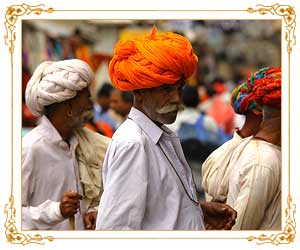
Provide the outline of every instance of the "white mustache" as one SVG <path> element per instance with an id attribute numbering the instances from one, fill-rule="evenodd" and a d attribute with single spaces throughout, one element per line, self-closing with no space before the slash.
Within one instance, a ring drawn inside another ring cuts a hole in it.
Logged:
<path id="1" fill-rule="evenodd" d="M 183 111 L 184 110 L 184 106 L 182 104 L 176 105 L 178 104 L 170 104 L 168 105 L 163 107 L 156 110 L 157 113 L 160 114 L 166 114 L 168 113 L 178 111 L 176 112 L 181 111 Z"/>
<path id="2" fill-rule="evenodd" d="M 81 116 L 83 118 L 88 120 L 92 118 L 94 116 L 94 112 L 92 108 L 91 110 L 87 110 L 82 113 Z"/>

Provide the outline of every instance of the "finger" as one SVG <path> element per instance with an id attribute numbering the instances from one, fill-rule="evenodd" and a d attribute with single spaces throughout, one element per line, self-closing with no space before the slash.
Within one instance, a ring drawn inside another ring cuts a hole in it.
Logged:
<path id="1" fill-rule="evenodd" d="M 76 192 L 72 191 L 67 191 L 69 192 L 65 192 L 64 195 L 66 197 L 76 199 L 82 199 L 82 195 Z"/>
<path id="2" fill-rule="evenodd" d="M 86 213 L 83 217 L 84 226 L 86 227 L 86 226 L 89 222 L 89 220 L 87 215 Z"/>
<path id="3" fill-rule="evenodd" d="M 71 208 L 71 212 L 74 214 L 76 214 L 78 210 L 76 207 L 72 207 L 74 208 Z"/>
<path id="4" fill-rule="evenodd" d="M 95 222 L 97 217 L 97 213 L 95 212 L 91 213 L 90 212 L 90 216 L 91 218 L 92 216 L 91 221 Z"/>
<path id="5" fill-rule="evenodd" d="M 73 210 L 69 210 L 65 211 L 65 217 L 69 217 L 76 214 L 77 212 L 77 208 L 76 210 L 72 209 Z"/>
<path id="6" fill-rule="evenodd" d="M 67 199 L 63 199 L 61 202 L 62 205 L 68 205 L 69 204 L 79 206 L 80 205 L 80 201 L 78 200 Z"/>
<path id="7" fill-rule="evenodd" d="M 63 208 L 72 208 L 76 209 L 80 207 L 78 206 L 81 205 L 77 202 L 73 203 L 75 202 L 63 202 L 62 205 Z"/>
<path id="8" fill-rule="evenodd" d="M 72 215 L 76 213 L 77 213 L 77 208 L 68 207 L 70 208 L 66 208 L 61 211 L 61 212 L 64 216 L 64 217 Z"/>
<path id="9" fill-rule="evenodd" d="M 235 210 L 231 210 L 231 209 L 227 211 L 227 215 L 228 221 L 235 221 L 235 220 L 237 216 L 237 214 Z"/>
<path id="10" fill-rule="evenodd" d="M 88 221 L 85 226 L 87 230 L 88 229 L 91 229 L 92 225 L 90 222 L 91 221 Z"/>
<path id="11" fill-rule="evenodd" d="M 211 225 L 207 223 L 205 225 L 205 229 L 208 230 L 214 230 L 215 228 Z"/>
<path id="12" fill-rule="evenodd" d="M 232 226 L 233 225 L 228 225 L 228 224 L 224 226 L 223 230 L 231 230 Z"/>
<path id="13" fill-rule="evenodd" d="M 63 207 L 63 209 L 73 210 L 77 210 L 78 208 L 79 207 L 75 204 L 64 204 Z"/>
<path id="14" fill-rule="evenodd" d="M 77 205 L 77 207 L 80 203 L 80 201 L 76 199 L 65 199 L 61 202 L 63 202 L 63 204 L 70 204 Z"/>
<path id="15" fill-rule="evenodd" d="M 223 230 L 230 230 L 232 226 L 231 223 L 229 223 L 225 224 L 225 226 L 223 228 Z"/>
<path id="16" fill-rule="evenodd" d="M 224 227 L 225 230 L 230 230 L 234 225 L 235 224 L 235 220 L 234 220 L 227 222 Z"/>
<path id="17" fill-rule="evenodd" d="M 234 209 L 232 212 L 232 220 L 235 220 L 237 216 L 237 213 Z"/>
<path id="18" fill-rule="evenodd" d="M 88 213 L 86 217 L 88 222 L 87 224 L 90 226 L 87 228 L 91 229 L 95 228 L 96 217 L 97 213 L 93 212 L 89 212 L 91 213 Z"/>
<path id="19" fill-rule="evenodd" d="M 89 216 L 87 216 L 85 222 L 85 228 L 89 230 L 91 230 L 93 226 L 93 222 L 91 221 Z"/>
<path id="20" fill-rule="evenodd" d="M 224 213 L 225 211 L 227 215 L 231 217 L 232 221 L 233 220 L 237 217 L 237 212 L 233 209 L 230 207 L 226 205 L 225 210 L 224 208 Z"/>

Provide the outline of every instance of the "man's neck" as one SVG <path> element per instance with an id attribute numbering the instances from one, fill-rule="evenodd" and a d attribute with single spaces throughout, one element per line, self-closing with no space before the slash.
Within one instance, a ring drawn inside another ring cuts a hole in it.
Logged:
<path id="1" fill-rule="evenodd" d="M 281 146 L 281 118 L 279 117 L 274 117 L 276 118 L 271 118 L 266 120 L 262 122 L 261 127 L 257 134 L 256 133 L 255 137 L 260 138 L 266 141 L 275 145 Z"/>
<path id="2" fill-rule="evenodd" d="M 245 138 L 254 134 L 259 129 L 260 125 L 260 121 L 248 119 L 247 118 L 243 126 L 239 131 L 239 135 L 243 138 Z"/>
<path id="3" fill-rule="evenodd" d="M 48 117 L 49 120 L 58 132 L 65 142 L 69 143 L 69 139 L 70 139 L 73 133 L 72 129 L 66 126 L 66 122 L 61 119 L 62 118 L 57 119 L 56 117 Z"/>

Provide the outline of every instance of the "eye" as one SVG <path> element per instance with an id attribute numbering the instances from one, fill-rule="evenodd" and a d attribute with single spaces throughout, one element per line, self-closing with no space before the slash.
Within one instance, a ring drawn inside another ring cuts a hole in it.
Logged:
<path id="1" fill-rule="evenodd" d="M 179 86 L 178 90 L 181 92 L 182 92 L 185 86 L 185 84 L 183 84 Z"/>
<path id="2" fill-rule="evenodd" d="M 162 90 L 166 92 L 171 91 L 174 87 L 175 86 L 169 85 L 163 85 L 162 88 Z"/>

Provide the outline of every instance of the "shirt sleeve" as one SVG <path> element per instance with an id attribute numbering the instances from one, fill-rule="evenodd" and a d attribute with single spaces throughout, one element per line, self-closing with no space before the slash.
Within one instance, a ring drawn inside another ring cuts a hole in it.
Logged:
<path id="1" fill-rule="evenodd" d="M 147 191 L 147 169 L 148 165 L 147 156 L 146 157 L 144 146 L 138 143 L 131 143 L 127 142 L 119 143 L 112 141 L 104 162 L 104 174 L 103 178 L 104 182 L 104 189 L 99 206 L 96 227 L 97 230 L 137 230 L 141 229 L 146 207 Z"/>
<path id="2" fill-rule="evenodd" d="M 35 182 L 34 173 L 35 159 L 34 154 L 31 149 L 23 148 L 22 151 L 22 230 L 33 230 L 38 229 L 45 230 L 49 229 L 54 225 L 64 220 L 64 219 L 60 212 L 59 203 L 55 201 L 47 200 L 37 206 L 30 206 L 30 200 L 32 195 L 34 191 Z"/>
<path id="3" fill-rule="evenodd" d="M 237 184 L 240 188 L 235 204 L 233 204 L 233 208 L 237 211 L 237 218 L 236 223 L 231 230 L 253 230 L 258 229 L 262 222 L 265 214 L 266 209 L 271 200 L 274 195 L 276 188 L 276 178 L 271 168 L 267 166 L 255 165 L 251 165 L 243 170 L 239 175 L 239 181 Z"/>
<path id="4" fill-rule="evenodd" d="M 35 230 L 33 229 L 46 230 L 51 229 L 53 226 L 60 222 L 64 220 L 66 218 L 63 218 L 60 212 L 59 203 L 54 201 L 47 200 L 41 204 L 37 207 L 29 206 L 26 207 L 22 206 L 22 229 L 25 230 Z"/>
<path id="5" fill-rule="evenodd" d="M 216 163 L 214 158 L 214 154 L 212 152 L 207 158 L 202 165 L 201 176 L 202 174 L 202 181 L 201 185 L 205 193 L 210 193 L 210 189 L 211 185 L 210 185 L 212 177 L 216 175 L 216 172 L 218 168 L 216 167 Z"/>

